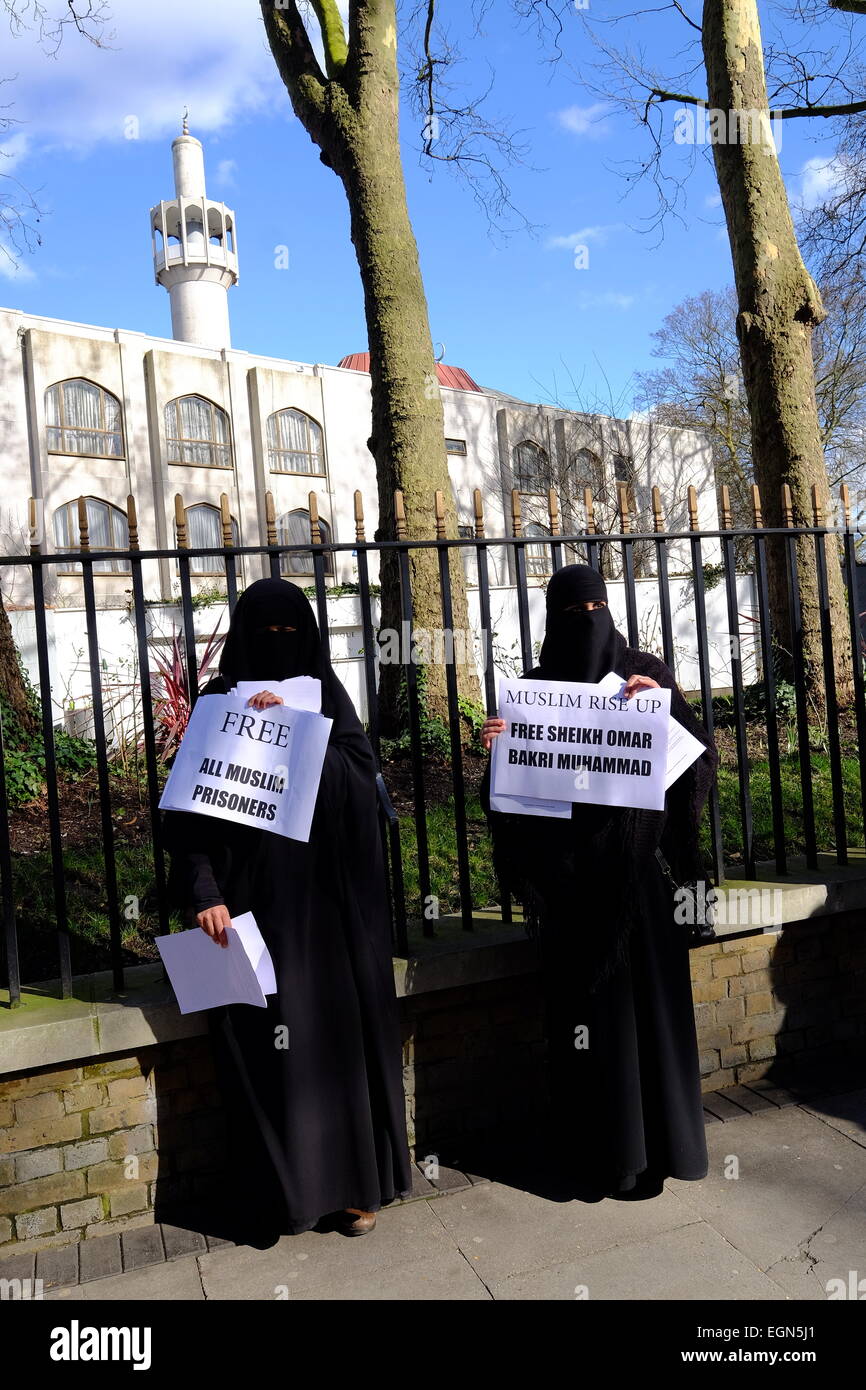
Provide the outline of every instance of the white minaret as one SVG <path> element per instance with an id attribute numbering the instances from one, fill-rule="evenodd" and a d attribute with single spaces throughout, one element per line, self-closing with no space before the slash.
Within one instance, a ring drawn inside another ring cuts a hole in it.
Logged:
<path id="1" fill-rule="evenodd" d="M 155 279 L 169 291 L 174 339 L 219 349 L 231 347 L 227 292 L 239 279 L 234 212 L 206 196 L 203 148 L 201 142 L 189 134 L 187 118 L 184 114 L 182 134 L 172 142 L 175 200 L 157 204 L 150 213 Z"/>

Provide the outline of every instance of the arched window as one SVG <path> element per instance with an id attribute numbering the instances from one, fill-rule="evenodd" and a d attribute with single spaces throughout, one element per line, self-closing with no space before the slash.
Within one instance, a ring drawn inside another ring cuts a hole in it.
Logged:
<path id="1" fill-rule="evenodd" d="M 310 514 L 306 509 L 296 509 L 278 518 L 276 524 L 279 545 L 311 545 Z M 295 576 L 314 576 L 313 553 L 296 551 L 280 556 L 280 569 L 283 574 Z M 324 552 L 324 568 L 326 576 L 334 576 L 333 552 Z M 320 518 L 319 525 L 322 542 L 328 544 L 331 540 L 331 532 L 329 524 Z"/>
<path id="2" fill-rule="evenodd" d="M 47 447 L 49 452 L 96 457 L 123 458 L 123 439 L 120 401 L 104 389 L 85 379 L 71 379 L 54 384 L 47 388 L 45 399 L 47 430 Z"/>
<path id="3" fill-rule="evenodd" d="M 224 544 L 221 515 L 219 508 L 205 503 L 191 505 L 185 509 L 187 528 L 187 541 L 190 551 L 201 549 L 222 548 Z M 191 554 L 189 567 L 191 575 L 223 575 L 225 571 L 225 561 L 221 555 L 199 555 Z M 240 542 L 237 523 L 233 517 L 231 522 L 232 542 L 235 546 Z"/>
<path id="4" fill-rule="evenodd" d="M 115 506 L 99 498 L 86 497 L 86 508 L 90 550 L 110 550 L 127 551 L 129 543 L 127 515 Z M 78 550 L 80 535 L 77 500 L 61 505 L 54 513 L 55 543 L 57 550 Z M 93 562 L 93 573 L 128 573 L 131 567 L 127 558 L 119 556 Z M 82 567 L 80 562 L 70 560 L 58 565 L 58 574 L 81 573 Z"/>
<path id="5" fill-rule="evenodd" d="M 604 469 L 602 461 L 598 454 L 588 448 L 582 448 L 573 455 L 571 460 L 572 482 L 572 489 L 576 491 L 582 502 L 582 489 L 589 486 L 596 498 L 604 491 Z"/>
<path id="6" fill-rule="evenodd" d="M 165 408 L 165 423 L 167 458 L 168 463 L 187 464 L 210 467 L 231 467 L 231 455 L 229 425 L 227 413 L 210 401 L 197 395 L 189 395 L 170 401 Z"/>
<path id="7" fill-rule="evenodd" d="M 298 409 L 288 408 L 272 414 L 268 419 L 267 426 L 269 466 L 272 471 L 280 472 L 323 475 L 324 471 L 322 429 L 316 421 Z"/>
<path id="8" fill-rule="evenodd" d="M 552 571 L 552 558 L 550 544 L 529 544 L 525 548 L 527 576 L 542 576 L 549 575 Z M 529 536 L 539 536 L 550 537 L 550 531 L 539 523 L 531 522 L 524 527 L 524 535 Z"/>
<path id="9" fill-rule="evenodd" d="M 549 462 L 547 452 L 534 441 L 527 439 L 516 445 L 513 452 L 514 470 L 514 485 L 520 492 L 539 493 L 546 491 L 549 486 Z"/>

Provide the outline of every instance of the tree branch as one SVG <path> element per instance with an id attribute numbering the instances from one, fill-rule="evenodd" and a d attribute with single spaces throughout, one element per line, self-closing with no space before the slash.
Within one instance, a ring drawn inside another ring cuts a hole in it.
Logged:
<path id="1" fill-rule="evenodd" d="M 297 102 L 307 107 L 308 114 L 319 120 L 324 116 L 326 78 L 318 62 L 295 1 L 289 0 L 279 8 L 270 0 L 259 0 L 267 37 L 281 76 L 291 96 L 293 105 Z"/>
<path id="2" fill-rule="evenodd" d="M 768 108 L 768 114 L 773 119 L 788 119 L 817 116 L 825 118 L 855 114 L 866 111 L 866 100 L 857 102 L 829 105 L 807 105 L 788 108 Z M 650 105 L 655 98 L 656 103 L 675 101 L 681 104 L 708 107 L 707 99 L 683 93 L 671 92 L 657 88 L 650 88 Z M 866 14 L 866 0 L 862 1 Z"/>
<path id="3" fill-rule="evenodd" d="M 333 79 L 339 78 L 345 66 L 348 54 L 348 47 L 341 15 L 335 0 L 310 0 L 320 26 L 325 56 L 327 75 Z"/>

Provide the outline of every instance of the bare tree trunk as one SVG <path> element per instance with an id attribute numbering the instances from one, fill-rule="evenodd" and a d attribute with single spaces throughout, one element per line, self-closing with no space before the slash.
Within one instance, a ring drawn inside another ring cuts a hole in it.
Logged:
<path id="1" fill-rule="evenodd" d="M 376 462 L 379 500 L 378 539 L 395 539 L 394 489 L 403 490 L 410 539 L 434 539 L 434 491 L 444 493 L 447 535 L 457 536 L 456 513 L 445 451 L 443 413 L 417 247 L 409 218 L 399 144 L 396 0 L 357 0 L 347 45 L 333 0 L 314 6 L 322 31 L 328 74 L 322 74 L 293 0 L 278 10 L 270 0 L 261 0 L 268 39 L 295 110 L 321 152 L 321 159 L 342 179 L 350 210 L 352 235 L 364 291 L 372 387 L 372 430 L 369 445 Z M 415 625 L 432 631 L 443 627 L 436 551 L 415 551 L 410 561 Z M 382 626 L 400 630 L 401 617 L 396 556 L 382 554 Z M 399 666 L 381 666 L 380 709 L 384 732 L 396 726 Z M 450 567 L 454 630 L 469 632 L 463 564 L 454 550 Z M 447 719 L 444 665 L 428 665 L 427 706 L 430 714 Z M 473 664 L 457 666 L 460 692 L 480 701 L 480 687 Z"/>
<path id="2" fill-rule="evenodd" d="M 715 163 L 730 241 L 738 301 L 737 330 L 751 422 L 754 475 L 761 491 L 766 526 L 782 526 L 781 488 L 786 482 L 791 487 L 794 525 L 812 525 L 812 487 L 817 483 L 825 514 L 829 515 L 829 489 L 820 436 L 811 345 L 812 330 L 825 317 L 820 295 L 802 260 L 770 128 L 765 73 L 756 0 L 704 0 L 703 41 L 710 111 L 726 113 L 725 130 L 711 130 Z M 807 679 L 816 703 L 824 703 L 817 573 L 812 538 L 805 537 L 797 545 Z M 844 695 L 850 691 L 851 658 L 845 594 L 836 544 L 826 545 L 837 687 Z M 777 638 L 784 650 L 791 651 L 787 582 L 781 545 L 775 545 L 769 554 L 772 615 Z"/>

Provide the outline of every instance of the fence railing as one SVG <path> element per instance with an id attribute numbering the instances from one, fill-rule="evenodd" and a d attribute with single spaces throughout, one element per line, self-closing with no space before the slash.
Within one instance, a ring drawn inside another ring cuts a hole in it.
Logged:
<path id="1" fill-rule="evenodd" d="M 272 497 L 268 493 L 266 543 L 234 546 L 227 497 L 222 497 L 223 546 L 191 548 L 182 497 L 176 500 L 177 545 L 169 550 L 139 548 L 134 498 L 128 498 L 129 548 L 97 550 L 90 546 L 85 498 L 79 501 L 80 543 L 76 550 L 47 553 L 34 544 L 29 554 L 0 556 L 0 577 L 10 567 L 24 568 L 30 576 L 44 751 L 45 801 L 60 996 L 71 992 L 73 927 L 68 904 L 49 654 L 45 575 L 74 559 L 79 565 L 86 632 L 108 935 L 105 954 L 117 989 L 123 988 L 123 921 L 115 849 L 110 753 L 104 718 L 103 669 L 94 569 L 103 560 L 122 561 L 132 582 L 130 604 L 139 677 L 140 735 L 150 824 L 154 911 L 161 932 L 169 930 L 165 860 L 158 807 L 161 771 L 143 573 L 147 561 L 170 559 L 178 568 L 184 661 L 190 702 L 198 695 L 193 557 L 218 557 L 225 568 L 225 599 L 230 613 L 238 597 L 239 560 L 254 555 L 276 576 L 290 551 L 309 556 L 322 644 L 329 653 L 328 577 L 335 555 L 353 556 L 359 601 L 368 732 L 377 758 L 382 833 L 388 867 L 394 946 L 399 955 L 408 951 L 407 920 L 421 922 L 424 934 L 435 935 L 435 919 L 423 909 L 440 894 L 431 867 L 428 826 L 430 765 L 422 747 L 423 697 L 417 662 L 405 662 L 415 872 L 419 891 L 406 895 L 399 828 L 382 762 L 370 557 L 396 551 L 400 580 L 399 609 L 411 635 L 415 621 L 410 557 L 424 549 L 437 553 L 442 630 L 453 631 L 452 550 L 468 556 L 480 620 L 482 702 L 488 713 L 496 713 L 496 656 L 493 639 L 488 551 L 502 546 L 513 555 L 520 659 L 524 673 L 534 664 L 526 547 L 549 556 L 549 573 L 575 558 L 598 568 L 602 544 L 620 556 L 628 642 L 639 645 L 639 612 L 634 557 L 637 544 L 654 555 L 660 633 L 658 653 L 676 673 L 677 657 L 670 592 L 669 547 L 677 542 L 688 552 L 693 590 L 694 632 L 703 723 L 713 735 L 715 722 L 706 608 L 705 541 L 719 542 L 730 639 L 729 760 L 736 783 L 736 843 L 725 846 L 719 785 L 711 793 L 707 809 L 709 855 L 717 884 L 725 878 L 725 850 L 739 861 L 743 878 L 757 877 L 759 840 L 755 828 L 754 759 L 750 741 L 737 580 L 750 560 L 756 612 L 749 616 L 762 674 L 760 793 L 762 818 L 769 801 L 769 826 L 760 843 L 770 842 L 777 874 L 787 873 L 792 824 L 809 867 L 816 868 L 820 850 L 830 850 L 841 865 L 848 862 L 848 817 L 863 826 L 866 814 L 866 727 L 855 533 L 851 527 L 847 488 L 841 488 L 841 524 L 827 524 L 815 493 L 812 525 L 794 525 L 790 493 L 783 488 L 783 527 L 764 527 L 759 492 L 754 487 L 752 526 L 732 527 L 726 488 L 721 493 L 721 527 L 699 530 L 697 494 L 688 489 L 689 530 L 665 531 L 659 490 L 652 489 L 653 531 L 633 531 L 625 485 L 619 495 L 619 531 L 603 534 L 596 528 L 590 491 L 585 497 L 586 527 L 580 534 L 561 534 L 556 494 L 549 495 L 549 535 L 524 533 L 519 494 L 512 493 L 510 536 L 487 536 L 480 492 L 475 491 L 473 536 L 446 537 L 442 493 L 434 496 L 435 539 L 409 538 L 401 494 L 396 495 L 394 539 L 367 541 L 360 493 L 355 494 L 355 537 L 348 541 L 322 541 L 315 493 L 310 494 L 310 542 L 279 544 Z M 820 796 L 831 804 L 818 843 L 810 704 L 803 653 L 803 611 L 798 570 L 804 541 L 811 549 L 818 581 L 827 770 Z M 459 911 L 464 929 L 473 930 L 473 914 L 490 903 L 474 902 L 466 809 L 466 781 L 457 672 L 453 660 L 444 665 L 450 744 L 449 768 Z M 19 935 L 16 925 L 16 867 L 0 725 L 0 871 L 5 969 L 12 1004 L 20 998 Z M 767 547 L 780 537 L 785 557 L 794 705 L 781 729 Z M 850 656 L 852 698 L 846 706 L 845 748 L 837 700 L 839 624 L 832 628 L 827 545 L 839 545 L 847 607 L 844 637 Z M 502 919 L 511 921 L 511 894 L 500 884 Z"/>

